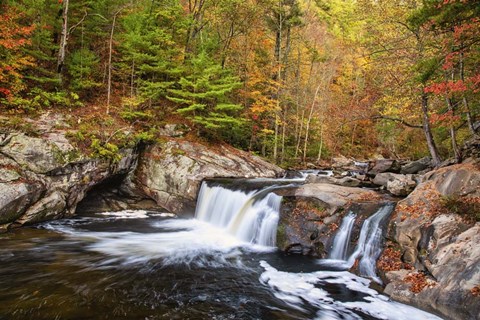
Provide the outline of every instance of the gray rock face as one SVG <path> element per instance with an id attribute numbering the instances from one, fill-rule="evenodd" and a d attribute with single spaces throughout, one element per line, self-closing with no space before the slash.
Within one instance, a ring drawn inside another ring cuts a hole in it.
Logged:
<path id="1" fill-rule="evenodd" d="M 330 184 L 314 183 L 308 183 L 299 187 L 279 190 L 276 192 L 284 197 L 277 235 L 277 247 L 286 252 L 321 257 L 325 257 L 334 234 L 340 224 L 343 217 L 349 209 L 355 207 L 355 212 L 361 212 L 368 215 L 376 211 L 381 205 L 380 196 L 374 191 L 357 188 L 339 186 Z"/>
<path id="2" fill-rule="evenodd" d="M 327 176 L 315 175 L 308 175 L 306 181 L 308 183 L 315 183 L 332 184 L 340 186 L 349 187 L 357 187 L 361 186 L 362 182 L 358 179 L 350 177 L 345 177 L 339 178 Z"/>
<path id="3" fill-rule="evenodd" d="M 62 166 L 71 161 L 80 160 L 75 158 L 73 151 L 75 149 L 71 145 L 66 143 L 58 145 L 50 140 L 45 140 L 40 138 L 28 137 L 22 134 L 10 136 L 7 144 L 3 146 L 1 152 L 5 155 L 12 159 L 21 166 L 35 173 L 44 174 Z"/>
<path id="4" fill-rule="evenodd" d="M 413 161 L 402 166 L 400 172 L 402 174 L 414 174 L 419 173 L 419 172 L 432 167 L 431 160 L 429 157 L 425 157 L 416 161 Z"/>
<path id="5" fill-rule="evenodd" d="M 384 173 L 380 173 L 376 175 L 373 181 L 374 184 L 384 186 L 388 191 L 394 195 L 399 196 L 405 196 L 413 191 L 417 184 L 415 180 L 413 175 L 410 174 L 406 175 L 386 172 Z"/>
<path id="6" fill-rule="evenodd" d="M 12 224 L 16 226 L 74 215 L 76 207 L 90 188 L 112 175 L 128 172 L 133 166 L 135 156 L 132 150 L 126 150 L 120 162 L 113 164 L 106 160 L 92 159 L 82 159 L 61 132 L 47 132 L 44 139 L 19 134 L 3 135 L 0 150 L 0 229 L 4 230 Z"/>
<path id="7" fill-rule="evenodd" d="M 259 177 L 274 177 L 283 173 L 282 169 L 247 153 L 230 147 L 220 145 L 214 148 L 210 148 L 198 143 L 183 141 L 170 140 L 162 146 L 152 146 L 147 148 L 140 159 L 138 167 L 134 174 L 129 179 L 132 183 L 128 188 L 134 193 L 142 192 L 155 200 L 158 205 L 174 213 L 184 213 L 192 211 L 202 180 L 206 178 L 225 177 L 244 177 L 248 178 Z"/>
<path id="8" fill-rule="evenodd" d="M 380 173 L 389 172 L 398 173 L 400 170 L 400 165 L 397 160 L 391 159 L 378 159 L 380 160 L 376 160 L 374 166 L 370 169 L 368 173 L 374 175 L 376 175 Z"/>
<path id="9" fill-rule="evenodd" d="M 418 293 L 409 292 L 410 285 L 403 281 L 407 271 L 398 271 L 386 273 L 390 282 L 384 291 L 397 300 L 439 313 L 449 319 L 477 319 L 480 312 L 480 299 L 472 294 L 472 289 L 480 284 L 480 222 L 475 222 L 455 213 L 448 213 L 452 209 L 439 207 L 442 196 L 453 196 L 462 197 L 460 201 L 478 201 L 480 194 L 480 172 L 477 166 L 470 165 L 456 165 L 434 171 L 426 175 L 424 181 L 405 199 L 398 203 L 395 219 L 390 223 L 394 232 L 393 236 L 402 249 L 402 261 L 415 267 L 418 271 L 425 272 L 431 276 L 434 286 L 428 286 Z"/>

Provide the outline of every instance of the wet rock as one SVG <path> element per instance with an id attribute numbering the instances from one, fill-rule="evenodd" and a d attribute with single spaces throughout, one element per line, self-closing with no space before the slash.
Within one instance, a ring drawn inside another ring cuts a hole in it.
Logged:
<path id="1" fill-rule="evenodd" d="M 350 208 L 355 207 L 355 212 L 370 214 L 376 211 L 381 205 L 380 196 L 374 191 L 357 188 L 345 187 L 329 184 L 310 183 L 299 187 L 280 190 L 276 191 L 283 196 L 279 225 L 277 233 L 277 246 L 284 252 L 308 255 L 319 257 L 326 257 L 329 246 L 333 240 L 333 236 L 341 223 L 342 218 Z"/>

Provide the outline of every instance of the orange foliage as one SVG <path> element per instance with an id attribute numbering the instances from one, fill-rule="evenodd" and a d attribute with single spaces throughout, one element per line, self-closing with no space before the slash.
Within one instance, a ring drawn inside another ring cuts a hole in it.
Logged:
<path id="1" fill-rule="evenodd" d="M 32 64 L 31 59 L 27 58 L 21 53 L 20 49 L 31 43 L 29 38 L 35 27 L 33 26 L 22 26 L 19 22 L 25 15 L 13 7 L 5 6 L 1 8 L 3 12 L 0 16 L 0 97 L 10 98 L 16 93 L 24 89 L 21 80 L 22 76 L 20 72 L 24 67 Z"/>
<path id="2" fill-rule="evenodd" d="M 408 283 L 411 283 L 409 290 L 414 293 L 418 293 L 422 291 L 425 287 L 432 287 L 436 285 L 436 283 L 431 280 L 428 279 L 424 273 L 418 272 L 416 273 L 411 273 L 406 276 L 403 280 Z"/>

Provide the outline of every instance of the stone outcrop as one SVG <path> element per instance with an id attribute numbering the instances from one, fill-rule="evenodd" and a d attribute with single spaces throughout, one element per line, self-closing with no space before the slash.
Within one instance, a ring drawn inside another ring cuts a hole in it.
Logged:
<path id="1" fill-rule="evenodd" d="M 368 216 L 378 210 L 384 203 L 379 194 L 373 191 L 359 188 L 345 187 L 331 184 L 317 183 L 309 183 L 298 187 L 280 190 L 276 192 L 283 196 L 283 202 L 277 236 L 277 246 L 285 252 L 320 257 L 325 257 L 334 235 L 341 222 L 342 217 L 351 209 L 362 215 Z"/>
<path id="2" fill-rule="evenodd" d="M 284 173 L 282 169 L 246 152 L 223 145 L 212 146 L 208 147 L 202 144 L 183 140 L 170 139 L 162 145 L 149 146 L 141 155 L 137 169 L 128 178 L 124 189 L 128 189 L 133 194 L 144 194 L 155 200 L 158 205 L 173 213 L 192 213 L 201 183 L 205 178 L 226 177 L 241 177 L 245 178 L 262 177 L 275 177 Z"/>
<path id="3" fill-rule="evenodd" d="M 376 175 L 380 173 L 391 172 L 395 173 L 399 173 L 400 169 L 400 164 L 397 160 L 393 159 L 380 159 L 376 160 L 373 166 L 368 172 L 371 175 Z"/>
<path id="4" fill-rule="evenodd" d="M 77 204 L 81 201 L 89 189 L 106 178 L 119 174 L 125 174 L 132 168 L 135 158 L 134 150 L 125 150 L 120 161 L 113 164 L 105 160 L 85 158 L 81 156 L 62 134 L 56 132 L 55 139 L 49 139 L 38 137 L 32 137 L 19 133 L 2 134 L 0 145 L 0 229 L 4 230 L 12 225 L 22 225 L 74 215 Z"/>
<path id="5" fill-rule="evenodd" d="M 401 270 L 388 272 L 387 277 L 390 282 L 384 291 L 398 301 L 415 305 L 423 309 L 439 313 L 449 319 L 477 319 L 480 312 L 480 297 L 475 292 L 480 289 L 480 170 L 478 165 L 470 164 L 461 164 L 447 167 L 428 173 L 421 184 L 405 199 L 398 203 L 394 218 L 391 223 L 391 238 L 398 243 L 403 261 L 417 270 Z M 430 283 L 419 292 L 412 290 L 411 284 L 405 282 L 405 276 L 417 272 L 423 273 Z"/>

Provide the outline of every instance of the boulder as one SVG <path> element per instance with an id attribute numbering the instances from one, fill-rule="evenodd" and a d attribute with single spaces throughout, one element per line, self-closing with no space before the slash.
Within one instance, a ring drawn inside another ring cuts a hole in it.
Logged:
<path id="1" fill-rule="evenodd" d="M 383 186 L 392 194 L 398 196 L 405 196 L 413 191 L 417 184 L 415 180 L 413 175 L 394 174 L 394 173 L 385 172 L 383 173 L 377 174 L 373 180 L 374 184 Z"/>
<path id="2" fill-rule="evenodd" d="M 380 173 L 388 172 L 399 173 L 400 171 L 400 165 L 398 161 L 393 159 L 378 159 L 377 161 L 376 159 L 374 166 L 367 172 L 372 175 L 376 175 Z"/>
<path id="3" fill-rule="evenodd" d="M 192 213 L 201 184 L 205 178 L 226 177 L 241 177 L 245 178 L 264 177 L 275 177 L 284 174 L 282 169 L 246 152 L 225 145 L 209 146 L 189 141 L 172 139 L 161 145 L 149 146 L 142 154 L 136 171 L 128 178 L 126 183 L 130 193 L 138 194 L 143 193 L 156 201 L 159 206 L 174 213 Z"/>
<path id="4" fill-rule="evenodd" d="M 424 288 L 419 292 L 411 292 L 411 284 L 404 282 L 405 271 L 387 272 L 388 283 L 385 292 L 395 299 L 440 314 L 449 319 L 477 319 L 480 312 L 480 298 L 473 294 L 480 283 L 480 227 L 479 216 L 474 216 L 474 211 L 478 209 L 480 201 L 480 171 L 477 165 L 461 164 L 438 169 L 425 175 L 424 180 L 407 198 L 399 202 L 393 219 L 390 224 L 391 236 L 399 245 L 403 262 L 417 269 L 408 272 L 423 272 L 432 284 Z"/>
<path id="5" fill-rule="evenodd" d="M 354 166 L 354 160 L 343 156 L 339 156 L 339 157 L 332 158 L 332 168 L 337 169 L 342 168 L 353 168 Z"/>
<path id="6" fill-rule="evenodd" d="M 388 191 L 392 194 L 396 196 L 406 196 L 413 191 L 417 184 L 412 178 L 407 176 L 403 176 L 392 181 L 388 181 L 386 186 Z"/>
<path id="7" fill-rule="evenodd" d="M 424 158 L 414 161 L 408 163 L 402 166 L 401 167 L 400 173 L 403 174 L 415 174 L 425 170 L 433 167 L 432 164 L 431 158 L 428 157 L 424 157 Z"/>
<path id="8" fill-rule="evenodd" d="M 21 166 L 37 174 L 45 174 L 70 162 L 80 160 L 74 151 L 74 147 L 64 141 L 57 144 L 58 140 L 47 140 L 35 137 L 30 137 L 23 134 L 14 134 L 6 139 L 9 142 L 3 146 L 1 150 L 2 153 L 12 159 Z"/>

